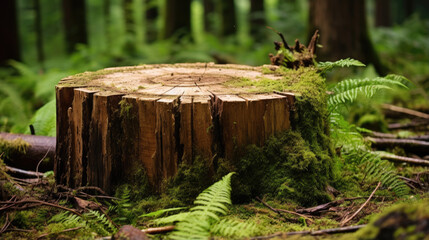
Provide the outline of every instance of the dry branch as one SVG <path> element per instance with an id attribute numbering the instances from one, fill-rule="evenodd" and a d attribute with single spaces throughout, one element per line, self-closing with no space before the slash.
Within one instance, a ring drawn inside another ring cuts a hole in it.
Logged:
<path id="1" fill-rule="evenodd" d="M 405 157 L 387 153 L 380 153 L 379 156 L 383 159 L 385 159 L 391 161 L 407 163 L 415 165 L 429 166 L 429 161 L 415 158 Z"/>
<path id="2" fill-rule="evenodd" d="M 274 212 L 275 212 L 284 218 L 285 218 L 282 214 L 282 212 L 298 216 L 304 218 L 304 219 L 309 221 L 310 222 L 314 222 L 309 218 L 310 217 L 296 212 L 290 211 L 287 210 L 274 208 L 258 197 L 256 197 L 256 201 L 257 200 Z"/>
<path id="3" fill-rule="evenodd" d="M 0 204 L 4 204 L 6 206 L 1 207 L 0 210 L 0 211 L 4 211 L 10 208 L 12 208 L 16 206 L 17 205 L 29 203 L 37 203 L 37 204 L 49 206 L 61 209 L 72 213 L 79 216 L 83 216 L 80 213 L 72 209 L 56 204 L 43 201 L 34 199 L 22 199 L 24 200 L 14 201 L 6 201 L 0 202 Z"/>
<path id="4" fill-rule="evenodd" d="M 403 148 L 412 149 L 413 151 L 417 151 L 420 153 L 429 153 L 429 142 L 422 141 L 410 139 L 400 139 L 380 138 L 376 138 L 368 137 L 367 140 L 371 142 L 373 147 L 380 148 L 385 148 L 394 147 L 398 146 Z"/>
<path id="5" fill-rule="evenodd" d="M 169 232 L 174 230 L 175 228 L 176 227 L 172 225 L 170 226 L 159 227 L 143 229 L 142 232 L 149 234 L 156 234 Z"/>
<path id="6" fill-rule="evenodd" d="M 357 226 L 352 226 L 336 228 L 320 230 L 312 231 L 304 231 L 294 232 L 276 233 L 271 235 L 254 237 L 250 238 L 250 240 L 261 240 L 275 238 L 280 237 L 284 237 L 296 235 L 306 235 L 317 236 L 321 235 L 330 234 L 345 233 L 354 232 L 366 226 L 367 225 L 355 225 Z"/>
<path id="7" fill-rule="evenodd" d="M 32 171 L 24 170 L 21 169 L 8 166 L 6 166 L 7 172 L 11 173 L 11 175 L 17 175 L 25 177 L 30 177 L 34 178 L 43 177 L 43 175 L 45 174 Z"/>
<path id="8" fill-rule="evenodd" d="M 381 185 L 381 181 L 380 183 L 379 181 L 376 187 L 369 197 L 365 202 L 366 203 L 362 204 L 360 208 L 351 216 L 347 218 L 342 221 L 341 221 L 340 225 L 343 226 L 348 222 L 354 218 L 368 203 L 371 199 L 372 197 Z"/>
<path id="9" fill-rule="evenodd" d="M 382 108 L 385 110 L 397 113 L 397 114 L 406 115 L 406 117 L 415 117 L 425 119 L 429 119 L 429 114 L 424 113 L 410 109 L 396 106 L 388 104 L 382 104 Z"/>

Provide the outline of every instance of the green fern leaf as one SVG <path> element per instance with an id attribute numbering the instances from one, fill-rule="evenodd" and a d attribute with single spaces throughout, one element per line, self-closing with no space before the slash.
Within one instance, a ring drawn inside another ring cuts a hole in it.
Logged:
<path id="1" fill-rule="evenodd" d="M 196 206 L 190 209 L 190 212 L 185 212 L 158 219 L 154 220 L 155 223 L 160 224 L 178 222 L 174 232 L 168 236 L 172 239 L 208 239 L 211 235 L 210 231 L 214 224 L 220 221 L 219 215 L 224 215 L 227 213 L 228 207 L 231 203 L 230 194 L 231 196 L 231 178 L 234 173 L 229 173 L 220 180 L 212 185 L 201 193 L 199 195 L 194 202 Z"/>
<path id="2" fill-rule="evenodd" d="M 347 67 L 354 66 L 363 67 L 366 65 L 361 62 L 357 60 L 349 58 L 345 59 L 342 59 L 335 62 L 331 62 L 327 61 L 328 62 L 322 62 L 318 63 L 317 68 L 318 66 L 319 71 L 324 72 L 326 72 L 332 70 L 333 68 L 340 67 Z"/>
<path id="3" fill-rule="evenodd" d="M 236 237 L 241 238 L 253 236 L 257 235 L 260 231 L 255 223 L 237 222 L 239 221 L 224 219 L 217 223 L 213 226 L 212 231 L 213 235 L 221 236 L 226 237 Z"/>

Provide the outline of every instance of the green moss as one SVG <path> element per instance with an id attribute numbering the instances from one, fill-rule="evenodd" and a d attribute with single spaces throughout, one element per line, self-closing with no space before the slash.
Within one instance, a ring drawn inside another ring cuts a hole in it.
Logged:
<path id="1" fill-rule="evenodd" d="M 30 145 L 29 143 L 20 138 L 17 138 L 13 140 L 6 140 L 2 138 L 0 138 L 0 154 L 4 154 L 0 157 L 7 163 L 11 161 L 13 161 L 13 156 L 16 154 L 24 154 L 28 151 L 27 150 Z"/>
<path id="2" fill-rule="evenodd" d="M 427 199 L 411 203 L 403 203 L 393 207 L 386 211 L 382 214 L 374 218 L 368 226 L 360 230 L 351 236 L 348 236 L 348 239 L 402 239 L 424 239 L 429 233 L 429 229 L 427 225 L 429 221 L 429 201 Z"/>
<path id="3" fill-rule="evenodd" d="M 238 174 L 238 178 L 233 185 L 233 199 L 240 202 L 249 200 L 253 197 L 267 194 L 275 198 L 285 200 L 289 199 L 294 200 L 303 205 L 310 205 L 322 202 L 329 201 L 329 197 L 325 192 L 325 188 L 332 174 L 332 158 L 322 150 L 313 151 L 309 143 L 303 139 L 299 132 L 291 131 L 287 131 L 276 136 L 272 136 L 266 143 L 265 147 L 259 147 L 252 145 L 247 148 L 246 154 L 236 165 L 235 170 Z"/>
<path id="4" fill-rule="evenodd" d="M 119 102 L 120 108 L 120 116 L 123 118 L 130 118 L 130 112 L 133 106 L 133 105 L 126 100 L 127 99 L 123 99 Z"/>
<path id="5" fill-rule="evenodd" d="M 291 118 L 291 130 L 271 137 L 266 143 L 264 147 L 249 146 L 246 150 L 246 155 L 232 166 L 222 167 L 238 173 L 238 177 L 233 185 L 235 201 L 245 201 L 255 196 L 267 194 L 280 199 L 292 199 L 303 205 L 310 205 L 329 201 L 329 197 L 325 190 L 327 184 L 334 179 L 334 167 L 335 163 L 333 146 L 329 136 L 329 127 L 325 79 L 321 77 L 314 67 L 300 68 L 295 70 L 279 67 L 273 71 L 267 68 L 262 71 L 283 77 L 278 80 L 265 78 L 257 80 L 250 80 L 245 78 L 237 79 L 226 83 L 226 85 L 237 87 L 251 86 L 250 91 L 260 92 L 289 91 L 296 93 L 295 103 Z"/>
<path id="6" fill-rule="evenodd" d="M 200 193 L 214 182 L 207 160 L 197 156 L 194 160 L 192 164 L 186 164 L 184 163 L 180 164 L 177 174 L 172 178 L 165 182 L 165 188 L 163 191 L 167 194 L 173 199 L 177 199 L 185 204 L 191 204 L 196 197 Z"/>

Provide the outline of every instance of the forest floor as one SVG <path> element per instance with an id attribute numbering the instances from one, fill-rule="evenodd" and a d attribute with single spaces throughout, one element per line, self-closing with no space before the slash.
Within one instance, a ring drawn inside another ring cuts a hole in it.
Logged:
<path id="1" fill-rule="evenodd" d="M 305 208 L 292 202 L 274 200 L 269 197 L 256 198 L 245 204 L 233 204 L 225 218 L 255 223 L 260 230 L 258 236 L 249 239 L 282 239 L 286 238 L 331 239 L 360 239 L 358 233 L 352 233 L 370 223 L 384 229 L 385 236 L 398 238 L 399 234 L 419 234 L 416 239 L 422 239 L 429 230 L 428 224 L 420 226 L 419 222 L 428 222 L 429 216 L 428 211 L 410 210 L 416 204 L 427 206 L 429 198 L 429 137 L 428 133 L 429 117 L 425 113 L 383 104 L 383 112 L 388 123 L 389 133 L 371 132 L 366 139 L 371 142 L 374 150 L 381 150 L 395 153 L 395 157 L 390 156 L 390 160 L 394 161 L 400 177 L 411 190 L 406 196 L 398 197 L 376 183 L 360 185 L 360 195 L 353 189 L 341 192 L 333 188 L 327 189 L 335 200 L 321 205 Z M 163 199 L 148 199 L 138 202 L 131 202 L 127 193 L 117 196 L 109 196 L 100 189 L 93 187 L 83 187 L 72 189 L 55 183 L 52 171 L 42 174 L 29 171 L 25 173 L 10 168 L 2 162 L 0 174 L 1 179 L 0 226 L 0 239 L 56 239 L 89 238 L 108 239 L 123 225 L 133 225 L 145 231 L 152 238 L 164 238 L 175 226 L 159 228 L 152 222 L 153 216 L 145 214 L 174 205 L 174 201 L 169 203 L 160 203 Z M 422 213 L 407 218 L 397 212 L 393 219 L 385 215 L 382 223 L 375 221 L 388 208 L 407 205 L 408 212 L 415 215 L 416 211 Z M 361 230 L 361 234 L 369 234 L 368 230 Z M 397 229 L 406 229 L 398 234 Z M 381 239 L 368 237 L 367 239 Z"/>

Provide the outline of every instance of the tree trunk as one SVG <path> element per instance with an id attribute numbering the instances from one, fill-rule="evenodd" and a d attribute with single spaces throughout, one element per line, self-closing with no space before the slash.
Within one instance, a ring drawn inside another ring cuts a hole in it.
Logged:
<path id="1" fill-rule="evenodd" d="M 145 0 L 146 15 L 144 16 L 146 17 L 145 22 L 146 35 L 145 37 L 146 41 L 150 43 L 156 41 L 158 37 L 158 30 L 156 25 L 156 21 L 159 15 L 158 10 L 159 6 L 158 5 L 159 3 L 152 0 Z"/>
<path id="2" fill-rule="evenodd" d="M 105 36 L 107 48 L 108 49 L 110 48 L 111 42 L 110 23 L 110 13 L 111 1 L 109 0 L 103 0 L 103 14 L 104 26 Z"/>
<path id="3" fill-rule="evenodd" d="M 234 35 L 237 31 L 237 24 L 235 2 L 234 0 L 223 0 L 218 3 L 221 5 L 222 14 L 221 21 L 221 27 L 222 31 L 221 32 L 223 36 Z"/>
<path id="4" fill-rule="evenodd" d="M 42 72 L 44 69 L 44 59 L 45 61 L 43 42 L 43 37 L 42 22 L 41 17 L 40 0 L 33 0 L 34 7 L 35 13 L 35 23 L 36 39 L 37 59 L 41 67 Z"/>
<path id="5" fill-rule="evenodd" d="M 19 61 L 20 59 L 20 50 L 18 29 L 17 16 L 17 9 L 15 0 L 5 0 L 1 2 L 0 15 L 0 22 L 1 20 L 0 29 L 0 66 L 7 66 L 7 61 L 12 59 Z"/>
<path id="6" fill-rule="evenodd" d="M 389 27 L 392 25 L 391 18 L 391 11 L 390 0 L 376 0 L 375 13 L 375 26 L 378 27 Z"/>
<path id="7" fill-rule="evenodd" d="M 87 44 L 88 42 L 87 38 L 86 19 L 86 11 L 85 0 L 62 0 L 63 20 L 66 39 L 66 49 L 68 53 L 74 52 L 77 44 Z"/>
<path id="8" fill-rule="evenodd" d="M 136 37 L 135 24 L 133 6 L 133 0 L 122 0 L 122 8 L 124 16 L 125 24 L 125 34 L 126 32 L 124 49 L 127 54 L 132 54 L 136 52 Z"/>
<path id="9" fill-rule="evenodd" d="M 191 38 L 191 23 L 190 18 L 191 18 L 190 14 L 191 0 L 166 0 L 165 8 L 166 8 L 164 32 L 163 37 L 165 39 L 172 37 L 177 37 L 175 38 L 180 39 L 186 36 Z"/>
<path id="10" fill-rule="evenodd" d="M 56 88 L 57 104 L 57 151 L 54 170 L 59 183 L 71 186 L 90 185 L 98 186 L 107 191 L 112 191 L 114 186 L 122 181 L 130 181 L 139 169 L 144 170 L 149 181 L 155 190 L 160 190 L 161 182 L 166 179 L 175 175 L 181 162 L 189 164 L 198 156 L 209 163 L 218 158 L 233 160 L 240 156 L 249 144 L 263 145 L 264 141 L 273 134 L 290 128 L 290 114 L 294 101 L 294 95 L 290 93 L 266 93 L 262 94 L 250 93 L 252 87 L 233 87 L 224 85 L 225 82 L 242 78 L 258 81 L 265 78 L 278 79 L 277 75 L 261 73 L 263 68 L 235 65 L 195 64 L 177 64 L 173 65 L 149 65 L 137 67 L 114 68 L 63 79 Z"/>
<path id="11" fill-rule="evenodd" d="M 365 11 L 365 0 L 346 1 L 340 0 L 310 0 L 310 29 L 312 34 L 317 28 L 320 32 L 320 43 L 323 47 L 318 50 L 318 60 L 325 61 L 327 60 L 332 61 L 348 58 L 353 58 L 361 61 L 367 64 L 373 64 L 377 72 L 381 75 L 385 75 L 387 72 L 386 68 L 382 65 L 378 56 L 370 40 L 368 33 Z"/>
<path id="12" fill-rule="evenodd" d="M 262 42 L 265 38 L 265 34 L 263 34 L 267 32 L 265 26 L 266 26 L 266 22 L 264 6 L 264 1 L 260 0 L 251 0 L 250 4 L 250 22 L 251 34 L 253 38 L 257 42 Z"/>

